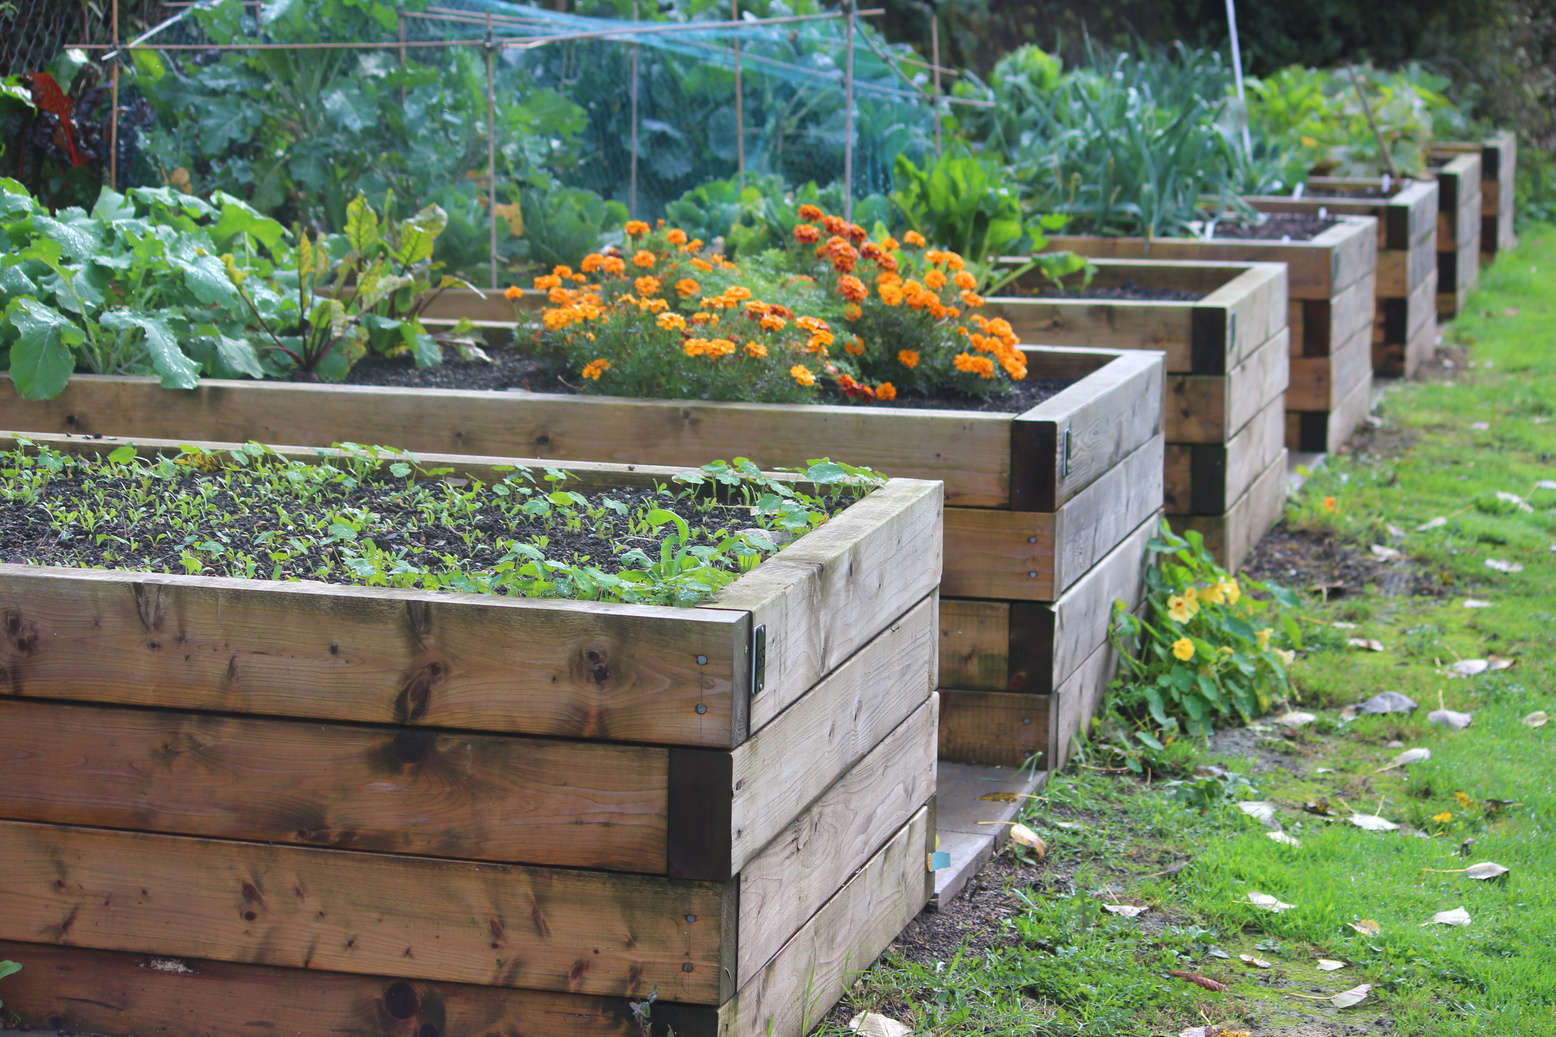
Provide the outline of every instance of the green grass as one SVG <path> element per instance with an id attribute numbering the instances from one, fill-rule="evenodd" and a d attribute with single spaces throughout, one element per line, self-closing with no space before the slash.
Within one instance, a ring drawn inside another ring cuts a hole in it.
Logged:
<path id="1" fill-rule="evenodd" d="M 1190 763 L 1220 764 L 1253 782 L 1235 796 L 1272 800 L 1300 848 L 1277 844 L 1230 803 L 1200 813 L 1180 806 L 1165 783 L 1146 784 L 1104 768 L 1115 760 L 1096 743 L 1028 809 L 1030 823 L 1050 842 L 1050 854 L 1005 927 L 1006 945 L 937 965 L 887 958 L 852 995 L 857 1009 L 879 1008 L 926 1034 L 1177 1034 L 1182 1027 L 1220 1021 L 1257 1034 L 1363 1032 L 1387 1016 L 1398 1035 L 1556 1035 L 1556 780 L 1556 722 L 1534 729 L 1521 721 L 1532 710 L 1556 711 L 1556 491 L 1534 487 L 1556 477 L 1556 227 L 1525 233 L 1523 246 L 1486 271 L 1465 315 L 1444 333 L 1458 366 L 1388 390 L 1370 443 L 1319 468 L 1287 510 L 1289 525 L 1329 531 L 1364 554 L 1374 543 L 1396 547 L 1443 596 L 1386 596 L 1375 591 L 1308 605 L 1303 624 L 1313 635 L 1293 674 L 1305 708 L 1321 720 L 1286 739 L 1270 728 L 1233 754 L 1200 748 Z M 1339 708 L 1386 690 L 1402 691 L 1422 705 L 1414 715 L 1339 720 Z M 1319 798 L 1402 823 L 1398 832 L 1371 832 L 1302 811 Z M 1441 665 L 1492 655 L 1517 660 L 1514 668 L 1465 679 L 1444 676 Z M 1291 995 L 1335 993 L 1363 982 L 1374 984 L 1373 999 L 1347 1011 Z M 1455 869 L 1483 859 L 1513 869 L 1503 880 L 1483 883 L 1426 869 Z M 1433 758 L 1403 771 L 1376 772 L 1397 752 L 1393 740 L 1431 749 Z M 1476 718 L 1461 732 L 1431 726 L 1424 716 L 1440 702 Z M 1102 911 L 1106 886 L 1123 902 L 1152 906 L 1140 919 L 1122 920 Z M 1201 973 L 1231 984 L 1227 993 L 1212 993 L 1166 975 L 1168 969 Z M 1463 906 L 1473 919 L 1469 927 L 1421 926 L 1435 912 Z M 1253 889 L 1296 906 L 1277 916 L 1240 902 Z M 1387 646 L 1381 654 L 1348 647 L 1346 637 L 1376 638 Z M 1484 566 L 1488 557 L 1520 563 L 1524 571 L 1505 575 Z M 1351 964 L 1326 975 L 1312 967 L 1319 954 Z M 1346 925 L 1365 918 L 1382 924 L 1378 936 L 1364 936 Z M 1240 963 L 1238 953 L 1253 953 L 1274 965 L 1266 972 Z M 1191 861 L 1177 875 L 1161 875 L 1170 861 Z M 1492 601 L 1491 609 L 1464 608 L 1466 597 Z M 1524 498 L 1533 511 L 1497 497 L 1499 491 Z M 1421 533 L 1416 528 L 1440 515 L 1449 522 Z"/>

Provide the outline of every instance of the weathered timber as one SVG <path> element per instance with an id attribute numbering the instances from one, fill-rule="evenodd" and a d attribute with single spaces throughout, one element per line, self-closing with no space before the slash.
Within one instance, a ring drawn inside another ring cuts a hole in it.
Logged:
<path id="1" fill-rule="evenodd" d="M 1430 358 L 1435 350 L 1438 271 L 1434 267 L 1407 300 L 1386 300 L 1378 315 L 1373 336 L 1373 367 L 1376 374 L 1410 378 L 1417 371 L 1421 363 Z"/>
<path id="2" fill-rule="evenodd" d="M 1224 444 L 1287 389 L 1291 368 L 1297 361 L 1290 356 L 1286 331 L 1281 331 L 1228 374 L 1220 376 L 1183 375 L 1167 379 L 1166 441 L 1175 444 Z"/>
<path id="3" fill-rule="evenodd" d="M 940 589 L 948 596 L 1055 601 L 1148 515 L 1161 507 L 1164 439 L 1159 434 L 1116 464 L 1107 474 L 1054 513 L 950 508 L 945 513 L 946 561 Z"/>
<path id="4" fill-rule="evenodd" d="M 1481 153 L 1473 151 L 1469 153 L 1432 155 L 1430 172 L 1438 181 L 1440 188 L 1438 233 L 1438 267 L 1439 277 L 1437 307 L 1439 314 L 1450 317 L 1457 315 L 1464 307 L 1468 291 L 1478 283 L 1482 217 L 1481 183 L 1483 172 Z"/>
<path id="5" fill-rule="evenodd" d="M 1517 243 L 1514 225 L 1515 198 L 1516 136 L 1512 131 L 1504 131 L 1479 142 L 1442 142 L 1431 145 L 1428 155 L 1441 162 L 1447 162 L 1460 155 L 1478 153 L 1481 158 L 1481 250 L 1483 258 L 1490 259 L 1500 252 L 1513 248 Z"/>
<path id="6" fill-rule="evenodd" d="M 1333 412 L 1286 412 L 1286 443 L 1288 450 L 1309 453 L 1331 453 L 1346 443 L 1366 418 L 1371 408 L 1372 382 L 1370 376 L 1366 381 L 1354 387 Z"/>
<path id="7" fill-rule="evenodd" d="M 1332 411 L 1350 390 L 1372 371 L 1372 334 L 1370 328 L 1362 328 L 1347 342 L 1326 356 L 1291 358 L 1290 363 L 1290 381 L 1285 393 L 1286 407 L 1291 411 Z"/>
<path id="8" fill-rule="evenodd" d="M 1182 516 L 1171 519 L 1176 533 L 1194 530 L 1203 535 L 1206 548 L 1224 568 L 1236 573 L 1261 537 L 1279 520 L 1287 495 L 1286 469 L 1287 453 L 1283 450 L 1242 496 L 1222 516 Z"/>
<path id="9" fill-rule="evenodd" d="M 1046 345 L 1158 350 L 1166 352 L 1167 373 L 1224 374 L 1281 328 L 1287 303 L 1285 272 L 1280 263 L 1166 262 L 1147 260 L 1098 260 L 1091 287 L 1106 288 L 1131 280 L 1148 289 L 1174 289 L 1206 293 L 1198 302 L 1153 300 L 1067 299 L 1013 295 L 988 298 L 983 313 L 1006 318 L 1024 342 Z M 1029 275 L 1017 281 L 1015 287 L 1036 293 L 1045 286 L 1039 275 Z M 1013 257 L 1001 262 L 1018 266 L 1023 260 Z"/>
<path id="10" fill-rule="evenodd" d="M 1225 444 L 1169 444 L 1166 449 L 1164 508 L 1169 515 L 1192 514 L 1214 515 L 1224 513 L 1229 505 L 1244 493 L 1257 475 L 1265 470 L 1280 450 L 1284 449 L 1285 413 L 1284 396 L 1273 401 Z"/>

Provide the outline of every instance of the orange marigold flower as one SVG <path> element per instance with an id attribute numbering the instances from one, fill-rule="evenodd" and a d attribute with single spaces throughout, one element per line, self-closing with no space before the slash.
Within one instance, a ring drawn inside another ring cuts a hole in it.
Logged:
<path id="1" fill-rule="evenodd" d="M 859 303 L 869 296 L 868 289 L 860 279 L 851 275 L 840 276 L 837 282 L 837 288 L 840 295 L 847 301 L 851 303 Z"/>
<path id="2" fill-rule="evenodd" d="M 896 252 L 900 247 L 899 241 L 889 235 L 881 239 L 880 247 L 889 252 Z"/>
<path id="3" fill-rule="evenodd" d="M 821 217 L 820 222 L 823 228 L 829 235 L 846 237 L 850 226 L 848 222 L 839 217 L 830 215 Z"/>
<path id="4" fill-rule="evenodd" d="M 763 330 L 772 331 L 780 330 L 786 326 L 788 322 L 782 317 L 772 313 L 766 313 L 760 319 L 760 325 Z"/>
<path id="5" fill-rule="evenodd" d="M 858 336 L 853 336 L 849 341 L 844 344 L 844 350 L 849 354 L 855 356 L 862 355 L 865 350 L 864 341 Z"/>
<path id="6" fill-rule="evenodd" d="M 1024 380 L 1027 374 L 1027 366 L 1025 362 L 1025 357 L 1019 354 L 1013 357 L 1008 356 L 1001 359 L 1001 365 L 1011 379 L 1017 381 Z"/>
<path id="7" fill-rule="evenodd" d="M 667 242 L 672 245 L 677 246 L 687 243 L 688 237 L 684 231 L 678 228 L 673 228 L 667 232 L 666 237 Z"/>
<path id="8" fill-rule="evenodd" d="M 897 306 L 904 300 L 904 293 L 902 287 L 896 283 L 883 283 L 878 286 L 879 295 L 884 303 L 890 306 Z"/>
<path id="9" fill-rule="evenodd" d="M 862 309 L 858 304 L 852 303 L 847 303 L 844 308 L 844 316 L 846 320 L 853 321 L 860 319 L 863 313 Z"/>
<path id="10" fill-rule="evenodd" d="M 602 268 L 605 264 L 605 257 L 598 253 L 592 253 L 585 256 L 581 263 L 581 270 L 585 273 L 592 273 Z"/>
<path id="11" fill-rule="evenodd" d="M 898 362 L 910 369 L 915 368 L 918 364 L 920 360 L 919 353 L 915 350 L 904 349 L 899 351 L 897 358 Z"/>
<path id="12" fill-rule="evenodd" d="M 656 322 L 659 327 L 665 330 L 684 331 L 687 326 L 685 319 L 679 313 L 665 312 L 658 315 Z"/>
<path id="13" fill-rule="evenodd" d="M 976 357 L 964 352 L 957 355 L 953 361 L 954 365 L 959 371 L 977 374 L 981 377 L 991 380 L 995 375 L 995 364 L 989 357 Z"/>
<path id="14" fill-rule="evenodd" d="M 794 239 L 801 244 L 816 244 L 820 239 L 820 231 L 816 226 L 806 223 L 797 225 L 794 230 Z"/>
<path id="15" fill-rule="evenodd" d="M 522 297 L 522 290 L 516 286 L 510 286 L 504 292 L 505 299 L 510 300 L 516 300 Z"/>
<path id="16" fill-rule="evenodd" d="M 634 282 L 635 289 L 639 295 L 647 297 L 656 295 L 660 291 L 661 283 L 659 279 L 654 277 L 645 275 L 637 278 Z"/>
<path id="17" fill-rule="evenodd" d="M 736 350 L 735 343 L 727 339 L 720 338 L 709 341 L 707 355 L 712 359 L 733 354 Z"/>
<path id="18" fill-rule="evenodd" d="M 690 357 L 696 357 L 702 355 L 706 350 L 710 341 L 704 338 L 693 337 L 685 340 L 683 347 L 684 354 Z"/>
<path id="19" fill-rule="evenodd" d="M 638 304 L 640 311 L 655 313 L 659 313 L 667 309 L 669 304 L 664 298 L 646 298 L 641 300 Z"/>
<path id="20" fill-rule="evenodd" d="M 650 230 L 648 224 L 642 221 L 632 220 L 625 224 L 625 232 L 628 237 L 638 238 L 648 234 Z"/>
<path id="21" fill-rule="evenodd" d="M 971 273 L 963 270 L 957 272 L 954 276 L 953 281 L 959 289 L 969 291 L 973 290 L 976 286 L 976 280 Z"/>
<path id="22" fill-rule="evenodd" d="M 603 268 L 606 273 L 617 276 L 622 276 L 625 272 L 625 261 L 619 256 L 608 256 L 604 258 L 604 264 Z"/>
<path id="23" fill-rule="evenodd" d="M 545 291 L 554 289 L 560 287 L 560 278 L 555 275 L 542 275 L 534 278 L 533 283 L 535 289 Z"/>
<path id="24" fill-rule="evenodd" d="M 938 291 L 944 288 L 947 282 L 945 275 L 938 269 L 931 269 L 925 274 L 924 281 L 925 286 L 933 290 Z"/>
<path id="25" fill-rule="evenodd" d="M 683 253 L 694 253 L 700 251 L 704 245 L 703 240 L 695 238 L 680 246 L 679 250 Z"/>
<path id="26" fill-rule="evenodd" d="M 639 250 L 634 255 L 632 260 L 634 265 L 643 268 L 650 268 L 654 266 L 657 260 L 652 252 L 645 250 Z"/>
<path id="27" fill-rule="evenodd" d="M 690 261 L 690 265 L 701 272 L 706 273 L 711 273 L 714 268 L 713 264 L 701 258 L 693 257 Z"/>
<path id="28" fill-rule="evenodd" d="M 553 269 L 552 274 L 560 279 L 572 279 L 574 275 L 572 268 L 566 265 L 556 265 Z"/>
<path id="29" fill-rule="evenodd" d="M 958 254 L 952 251 L 947 251 L 943 253 L 943 259 L 949 269 L 953 271 L 961 271 L 964 267 L 965 263 L 962 257 Z"/>
<path id="30" fill-rule="evenodd" d="M 970 308 L 975 308 L 983 306 L 985 301 L 983 297 L 970 290 L 963 290 L 958 294 L 963 303 Z"/>
<path id="31" fill-rule="evenodd" d="M 875 390 L 876 398 L 883 401 L 891 401 L 896 399 L 897 395 L 897 391 L 894 385 L 889 382 L 884 382 L 877 386 Z"/>
<path id="32" fill-rule="evenodd" d="M 727 298 L 738 302 L 750 299 L 752 294 L 749 288 L 741 285 L 732 285 L 724 291 L 723 295 Z"/>
<path id="33" fill-rule="evenodd" d="M 762 359 L 767 357 L 768 353 L 766 346 L 759 342 L 755 341 L 749 341 L 744 345 L 744 350 L 747 355 L 756 359 Z"/>
<path id="34" fill-rule="evenodd" d="M 861 225 L 849 223 L 844 234 L 849 238 L 851 242 L 857 245 L 867 240 L 869 234 Z"/>
<path id="35" fill-rule="evenodd" d="M 814 332 L 808 343 L 807 348 L 810 352 L 825 355 L 828 347 L 834 343 L 834 336 L 830 331 Z"/>
<path id="36" fill-rule="evenodd" d="M 581 376 L 589 379 L 598 380 L 603 372 L 611 367 L 610 363 L 607 359 L 599 358 L 585 365 L 581 372 Z"/>
<path id="37" fill-rule="evenodd" d="M 903 238 L 903 242 L 908 246 L 913 247 L 922 247 L 926 244 L 926 240 L 920 233 L 911 230 L 906 232 Z"/>
<path id="38" fill-rule="evenodd" d="M 821 220 L 824 216 L 823 210 L 816 206 L 811 204 L 804 204 L 799 207 L 798 212 L 799 217 L 803 220 L 812 222 Z"/>
<path id="39" fill-rule="evenodd" d="M 848 373 L 844 372 L 837 376 L 838 386 L 845 391 L 854 387 L 858 384 Z"/>
<path id="40" fill-rule="evenodd" d="M 1336 499 L 1332 496 L 1328 496 L 1323 499 L 1323 506 L 1326 511 L 1333 512 L 1337 510 L 1337 504 Z"/>
<path id="41" fill-rule="evenodd" d="M 684 278 L 677 281 L 675 288 L 676 292 L 684 298 L 689 297 L 700 291 L 700 285 L 696 281 L 689 278 Z"/>
<path id="42" fill-rule="evenodd" d="M 715 324 L 719 322 L 719 315 L 707 312 L 699 312 L 692 315 L 691 319 L 694 324 L 702 325 L 705 324 Z"/>
<path id="43" fill-rule="evenodd" d="M 815 376 L 808 368 L 803 365 L 797 364 L 790 368 L 789 373 L 801 387 L 809 387 L 815 383 Z"/>

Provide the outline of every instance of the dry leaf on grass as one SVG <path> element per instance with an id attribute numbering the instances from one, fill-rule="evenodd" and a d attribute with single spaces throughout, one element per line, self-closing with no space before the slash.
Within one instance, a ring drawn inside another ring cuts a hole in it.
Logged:
<path id="1" fill-rule="evenodd" d="M 1265 801 L 1246 801 L 1237 803 L 1238 808 L 1244 813 L 1262 824 L 1268 825 L 1274 820 L 1276 809 L 1275 804 Z"/>
<path id="2" fill-rule="evenodd" d="M 1471 924 L 1471 917 L 1464 908 L 1460 907 L 1451 910 L 1436 913 L 1427 921 L 1419 924 L 1423 926 L 1434 924 L 1439 924 L 1463 927 Z"/>
<path id="3" fill-rule="evenodd" d="M 1439 516 L 1432 519 L 1415 528 L 1417 532 L 1424 532 L 1443 527 L 1448 524 L 1448 518 Z"/>
<path id="4" fill-rule="evenodd" d="M 1382 560 L 1387 561 L 1394 561 L 1403 558 L 1404 554 L 1399 550 L 1382 545 L 1373 544 L 1370 549 L 1373 555 Z"/>
<path id="5" fill-rule="evenodd" d="M 1484 564 L 1487 568 L 1504 573 L 1517 573 L 1523 571 L 1523 566 L 1519 563 L 1503 559 L 1487 559 Z"/>
<path id="6" fill-rule="evenodd" d="M 1381 924 L 1374 920 L 1368 919 L 1364 919 L 1353 923 L 1348 923 L 1349 927 L 1361 934 L 1371 936 L 1379 934 L 1382 930 Z"/>
<path id="7" fill-rule="evenodd" d="M 1037 795 L 1026 793 L 1004 792 L 994 792 L 977 797 L 978 801 L 987 801 L 1011 803 L 1016 803 L 1023 799 L 1039 799 Z"/>
<path id="8" fill-rule="evenodd" d="M 1320 971 L 1327 972 L 1338 970 L 1346 966 L 1345 962 L 1337 960 L 1319 958 L 1315 967 Z"/>
<path id="9" fill-rule="evenodd" d="M 1537 728 L 1543 726 L 1548 723 L 1550 718 L 1545 711 L 1536 711 L 1522 718 L 1522 723 L 1532 728 Z"/>
<path id="10" fill-rule="evenodd" d="M 1457 729 L 1467 728 L 1473 721 L 1473 714 L 1444 709 L 1440 709 L 1431 712 L 1426 716 L 1429 723 L 1442 725 Z"/>
<path id="11" fill-rule="evenodd" d="M 1247 895 L 1247 902 L 1259 908 L 1278 914 L 1293 909 L 1294 905 L 1284 903 L 1275 897 L 1255 891 L 1250 891 Z"/>
<path id="12" fill-rule="evenodd" d="M 1450 677 L 1466 677 L 1509 668 L 1515 664 L 1515 660 L 1505 659 L 1494 656 L 1484 659 L 1459 660 L 1441 672 Z"/>
<path id="13" fill-rule="evenodd" d="M 1272 963 L 1266 960 L 1247 954 L 1238 955 L 1241 961 L 1261 969 L 1268 969 L 1272 967 Z"/>
<path id="14" fill-rule="evenodd" d="M 1115 904 L 1104 904 L 1103 909 L 1108 912 L 1126 918 L 1134 918 L 1148 910 L 1148 906 L 1125 905 Z"/>
<path id="15" fill-rule="evenodd" d="M 1466 878 L 1480 881 L 1484 881 L 1497 878 L 1508 873 L 1510 869 L 1490 861 L 1475 864 L 1464 870 Z"/>
<path id="16" fill-rule="evenodd" d="M 1477 431 L 1486 431 L 1490 429 L 1490 424 L 1487 422 L 1481 421 L 1479 422 L 1473 422 L 1469 425 L 1471 429 Z"/>
<path id="17" fill-rule="evenodd" d="M 1556 480 L 1540 480 L 1535 485 L 1535 489 L 1550 490 L 1556 490 Z"/>
<path id="18" fill-rule="evenodd" d="M 1401 693 L 1389 691 L 1376 695 L 1357 706 L 1359 712 L 1369 714 L 1408 713 L 1419 707 L 1414 700 Z"/>
<path id="19" fill-rule="evenodd" d="M 1499 490 L 1496 494 L 1497 499 L 1505 503 L 1510 503 L 1515 505 L 1520 512 L 1533 513 L 1534 509 L 1525 499 L 1515 494 Z"/>
<path id="20" fill-rule="evenodd" d="M 1469 598 L 1464 600 L 1463 607 L 1471 609 L 1482 609 L 1494 607 L 1494 603 L 1486 600 Z"/>
<path id="21" fill-rule="evenodd" d="M 1370 984 L 1362 984 L 1349 990 L 1333 995 L 1329 1000 L 1337 1008 L 1349 1008 L 1361 1003 L 1367 999 L 1372 988 Z"/>
<path id="22" fill-rule="evenodd" d="M 1281 831 L 1273 831 L 1265 833 L 1270 839 L 1280 844 L 1295 847 L 1299 847 L 1303 844 L 1299 840 Z"/>
<path id="23" fill-rule="evenodd" d="M 1386 650 L 1382 642 L 1375 639 L 1357 638 L 1349 638 L 1346 643 L 1350 646 L 1369 650 L 1377 652 L 1382 652 Z"/>
<path id="24" fill-rule="evenodd" d="M 912 1028 L 904 1023 L 880 1014 L 872 1012 L 854 1016 L 849 1023 L 850 1029 L 861 1037 L 905 1037 L 912 1032 Z"/>
<path id="25" fill-rule="evenodd" d="M 1212 992 L 1224 992 L 1228 989 L 1226 984 L 1217 981 L 1196 973 L 1168 970 L 1168 975 L 1194 984 Z"/>
<path id="26" fill-rule="evenodd" d="M 1431 758 L 1431 750 L 1419 747 L 1408 749 L 1394 757 L 1389 763 L 1378 769 L 1375 774 L 1402 767 L 1407 767 L 1411 764 L 1425 761 Z"/>
<path id="27" fill-rule="evenodd" d="M 1294 711 L 1283 714 L 1276 718 L 1276 723 L 1287 728 L 1298 728 L 1317 721 L 1317 716 L 1311 713 Z"/>
<path id="28" fill-rule="evenodd" d="M 1033 830 L 1022 824 L 1017 823 L 1010 826 L 1009 833 L 1012 841 L 1022 846 L 1032 849 L 1039 859 L 1045 858 L 1047 850 L 1047 845 Z"/>
<path id="29" fill-rule="evenodd" d="M 1379 816 L 1357 813 L 1353 812 L 1348 820 L 1351 824 L 1368 831 L 1391 831 L 1396 829 L 1400 826 Z"/>

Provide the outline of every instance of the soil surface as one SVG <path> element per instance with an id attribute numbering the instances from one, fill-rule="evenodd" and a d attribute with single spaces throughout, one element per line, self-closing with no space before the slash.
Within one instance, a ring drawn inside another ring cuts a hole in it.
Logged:
<path id="1" fill-rule="evenodd" d="M 1142 301 L 1173 301 L 1196 302 L 1204 298 L 1206 293 L 1182 289 L 1149 287 L 1142 285 L 1135 279 L 1129 278 L 1114 286 L 1089 286 L 1084 289 L 1068 289 L 1045 287 L 1035 290 L 1013 287 L 1008 291 L 1011 296 L 1045 299 L 1084 299 Z"/>
<path id="2" fill-rule="evenodd" d="M 345 384 L 469 390 L 513 390 L 570 395 L 585 395 L 580 387 L 550 373 L 544 363 L 530 354 L 511 351 L 492 351 L 492 362 L 447 360 L 441 365 L 420 369 L 408 358 L 363 357 L 352 369 Z M 1073 380 L 1030 378 L 1013 384 L 1010 391 L 985 398 L 949 394 L 933 397 L 903 394 L 894 401 L 852 405 L 840 392 L 821 397 L 820 403 L 906 409 L 936 409 L 989 412 L 1023 412 L 1072 385 Z"/>
<path id="3" fill-rule="evenodd" d="M 1218 222 L 1215 227 L 1214 238 L 1224 239 L 1280 241 L 1287 239 L 1294 241 L 1305 241 L 1317 236 L 1340 221 L 1333 217 L 1320 218 L 1316 215 L 1275 213 L 1269 214 L 1262 223 L 1254 224 L 1239 221 L 1233 222 Z"/>
<path id="4" fill-rule="evenodd" d="M 1327 534 L 1288 529 L 1283 522 L 1267 533 L 1244 564 L 1244 570 L 1256 580 L 1273 582 L 1287 588 L 1319 595 L 1328 600 L 1359 594 L 1370 585 L 1385 596 L 1442 596 L 1446 591 L 1432 577 L 1405 559 L 1386 561 L 1337 541 Z"/>

